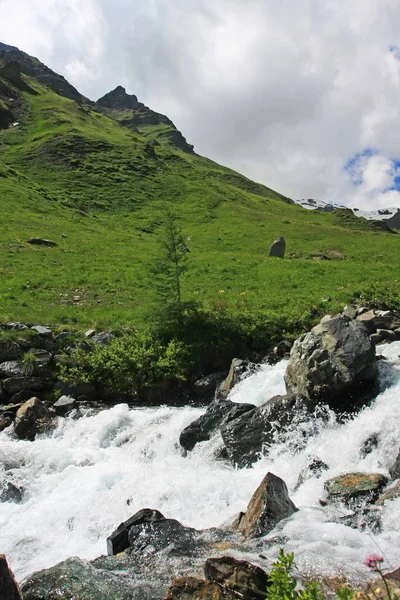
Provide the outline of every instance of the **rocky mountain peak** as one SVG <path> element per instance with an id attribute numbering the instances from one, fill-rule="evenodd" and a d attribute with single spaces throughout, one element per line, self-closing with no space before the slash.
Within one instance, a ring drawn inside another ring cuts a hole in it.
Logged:
<path id="1" fill-rule="evenodd" d="M 119 85 L 113 90 L 106 94 L 97 101 L 97 104 L 110 109 L 135 109 L 143 105 L 138 102 L 136 95 L 131 95 L 127 94 L 125 88 Z"/>

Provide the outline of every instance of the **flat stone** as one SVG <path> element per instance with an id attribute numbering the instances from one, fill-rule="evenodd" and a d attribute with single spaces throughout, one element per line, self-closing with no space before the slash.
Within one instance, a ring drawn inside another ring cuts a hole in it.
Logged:
<path id="1" fill-rule="evenodd" d="M 341 475 L 325 481 L 324 488 L 328 493 L 328 497 L 332 499 L 336 498 L 346 500 L 366 495 L 370 495 L 372 500 L 377 497 L 378 493 L 386 484 L 388 480 L 383 474 L 377 473 L 367 474 L 359 472 L 354 472 Z"/>

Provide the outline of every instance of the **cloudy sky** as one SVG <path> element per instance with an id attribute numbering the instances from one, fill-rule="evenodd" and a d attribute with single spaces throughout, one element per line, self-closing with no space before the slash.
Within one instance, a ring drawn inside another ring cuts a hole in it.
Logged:
<path id="1" fill-rule="evenodd" d="M 400 1 L 393 0 L 0 0 L 0 40 L 36 56 L 54 70 L 62 74 L 86 96 L 96 99 L 119 84 L 150 107 L 169 116 L 199 153 L 231 167 L 293 198 L 317 198 L 363 208 L 400 206 Z"/>

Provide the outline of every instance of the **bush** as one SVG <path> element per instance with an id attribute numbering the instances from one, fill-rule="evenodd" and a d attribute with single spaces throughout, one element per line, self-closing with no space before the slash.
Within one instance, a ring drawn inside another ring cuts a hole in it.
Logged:
<path id="1" fill-rule="evenodd" d="M 314 581 L 307 582 L 302 590 L 296 590 L 297 583 L 291 573 L 295 566 L 294 557 L 294 553 L 286 554 L 281 548 L 278 561 L 274 563 L 269 576 L 269 586 L 267 591 L 266 600 L 324 600 L 324 595 L 321 586 L 318 582 Z M 352 600 L 356 591 L 346 586 L 342 586 L 337 592 L 337 597 L 340 600 Z"/>
<path id="2" fill-rule="evenodd" d="M 133 332 L 124 334 L 115 338 L 106 346 L 98 345 L 94 346 L 90 352 L 79 349 L 73 352 L 71 356 L 74 365 L 60 366 L 60 379 L 76 384 L 80 382 L 95 383 L 99 382 L 107 388 L 121 392 L 135 393 L 142 388 L 166 379 L 184 379 L 188 366 L 188 353 L 184 344 L 174 339 L 164 343 L 146 333 Z"/>

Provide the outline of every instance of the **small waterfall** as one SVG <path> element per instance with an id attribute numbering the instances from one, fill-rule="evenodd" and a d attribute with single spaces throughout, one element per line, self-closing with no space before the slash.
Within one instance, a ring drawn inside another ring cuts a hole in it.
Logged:
<path id="1" fill-rule="evenodd" d="M 23 490 L 22 502 L 0 502 L 0 552 L 5 554 L 19 580 L 34 571 L 50 566 L 70 556 L 93 558 L 106 552 L 105 539 L 118 524 L 143 507 L 159 509 L 166 517 L 176 518 L 189 527 L 204 528 L 229 523 L 246 504 L 268 470 L 286 480 L 291 497 L 300 510 L 254 546 L 254 554 L 246 557 L 260 561 L 259 553 L 266 557 L 267 565 L 276 558 L 280 546 L 295 552 L 298 567 L 320 574 L 331 575 L 346 574 L 355 580 L 367 572 L 361 561 L 372 551 L 385 555 L 387 566 L 398 566 L 400 498 L 386 503 L 382 510 L 382 531 L 376 534 L 356 530 L 334 521 L 341 509 L 323 508 L 318 501 L 324 495 L 323 482 L 330 477 L 350 471 L 380 472 L 386 474 L 396 458 L 400 443 L 400 341 L 378 348 L 388 360 L 380 363 L 381 393 L 371 406 L 364 409 L 352 420 L 340 424 L 333 414 L 309 424 L 309 432 L 296 428 L 274 445 L 267 456 L 248 469 L 238 470 L 214 457 L 221 442 L 219 433 L 184 456 L 178 442 L 180 431 L 205 410 L 191 407 L 177 408 L 164 407 L 131 409 L 126 405 L 119 405 L 96 414 L 88 410 L 79 418 L 73 415 L 59 419 L 57 428 L 50 434 L 39 436 L 33 443 L 15 439 L 11 427 L 0 434 L 0 487 L 11 483 Z M 284 361 L 272 367 L 266 365 L 235 387 L 231 394 L 232 401 L 261 404 L 275 394 L 284 393 L 283 375 L 286 365 Z M 297 487 L 299 473 L 316 457 L 329 467 L 320 477 L 316 474 Z M 373 434 L 378 442 L 369 454 L 361 453 L 364 442 Z M 267 542 L 274 538 L 278 540 L 274 545 Z"/>

